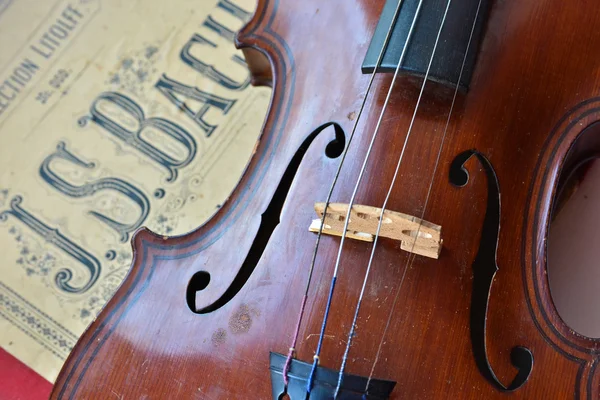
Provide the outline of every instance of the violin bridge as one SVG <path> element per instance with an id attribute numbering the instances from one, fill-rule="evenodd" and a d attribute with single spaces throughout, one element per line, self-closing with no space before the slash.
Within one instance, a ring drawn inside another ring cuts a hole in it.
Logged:
<path id="1" fill-rule="evenodd" d="M 429 222 L 413 216 L 386 209 L 383 214 L 383 222 L 378 236 L 400 241 L 402 250 L 431 258 L 438 259 L 441 251 L 443 241 L 441 237 L 441 226 Z M 362 205 L 353 205 L 351 212 L 346 237 L 367 242 L 373 242 L 378 226 L 381 208 Z M 324 234 L 341 237 L 344 228 L 345 220 L 348 210 L 348 204 L 338 203 L 330 203 L 327 210 L 327 214 L 322 232 Z M 318 233 L 321 227 L 325 203 L 315 203 L 314 207 L 319 218 L 312 221 L 309 231 Z"/>

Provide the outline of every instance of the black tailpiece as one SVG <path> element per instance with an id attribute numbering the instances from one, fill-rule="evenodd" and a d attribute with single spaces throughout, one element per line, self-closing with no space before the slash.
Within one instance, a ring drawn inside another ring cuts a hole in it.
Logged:
<path id="1" fill-rule="evenodd" d="M 388 400 L 397 382 L 374 379 L 371 379 L 368 389 L 365 393 L 368 378 L 345 374 L 340 392 L 336 400 Z M 305 400 L 307 396 L 306 386 L 312 365 L 308 363 L 293 359 L 288 373 L 289 383 L 287 390 L 287 394 L 291 400 Z M 332 400 L 337 383 L 339 372 L 334 370 L 322 367 L 317 367 L 313 388 L 310 395 L 310 400 Z M 283 377 L 283 370 L 287 356 L 277 353 L 270 352 L 270 365 L 273 400 L 279 400 L 285 392 Z"/>

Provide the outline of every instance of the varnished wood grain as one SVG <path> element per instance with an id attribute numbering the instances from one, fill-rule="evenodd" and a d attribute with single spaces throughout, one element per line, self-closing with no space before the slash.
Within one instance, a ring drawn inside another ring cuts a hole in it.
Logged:
<path id="1" fill-rule="evenodd" d="M 398 381 L 394 399 L 486 399 L 511 397 L 521 399 L 586 399 L 599 398 L 598 341 L 576 335 L 562 322 L 552 304 L 545 271 L 545 244 L 552 202 L 565 157 L 583 131 L 588 138 L 600 134 L 597 128 L 586 129 L 600 118 L 600 31 L 600 6 L 596 0 L 580 0 L 576 4 L 562 0 L 496 1 L 492 8 L 469 94 L 459 99 L 448 130 L 425 219 L 444 227 L 444 248 L 438 261 L 419 256 L 406 273 L 395 307 L 391 310 L 408 258 L 395 241 L 382 241 L 377 253 L 347 371 L 368 376 L 390 311 L 394 313 L 374 376 Z M 270 399 L 269 351 L 286 352 L 290 344 L 314 245 L 314 235 L 306 229 L 313 217 L 313 203 L 324 200 L 339 161 L 325 156 L 325 145 L 334 138 L 332 129 L 321 132 L 304 157 L 289 193 L 277 227 L 259 263 L 246 285 L 227 305 L 209 314 L 194 314 L 187 306 L 184 292 L 193 274 L 201 270 L 211 273 L 211 282 L 196 303 L 210 305 L 229 286 L 250 248 L 263 214 L 291 158 L 308 134 L 325 122 L 336 121 L 349 133 L 369 79 L 359 69 L 384 2 L 367 0 L 260 0 L 256 16 L 239 35 L 239 45 L 252 48 L 250 63 L 257 83 L 273 83 L 273 99 L 258 148 L 236 190 L 212 220 L 189 235 L 166 239 L 143 230 L 134 235 L 135 265 L 120 289 L 79 341 L 58 378 L 51 398 L 131 398 Z M 517 344 L 530 348 L 535 358 L 532 375 L 524 387 L 509 395 L 502 394 L 483 378 L 474 362 L 469 333 L 473 259 L 477 251 L 486 205 L 486 178 L 479 165 L 470 161 L 470 183 L 462 189 L 451 186 L 448 179 L 449 165 L 457 154 L 473 147 L 489 158 L 497 173 L 501 194 L 501 227 L 497 258 L 499 268 L 490 295 L 487 347 L 491 363 L 500 380 L 507 383 L 515 375 L 508 353 Z M 449 99 L 426 92 L 388 209 L 414 215 L 421 214 L 449 108 Z M 414 79 L 398 81 L 356 203 L 381 207 L 388 188 L 418 94 Z M 321 363 L 338 369 L 372 244 L 349 240 L 345 248 Z M 298 347 L 298 358 L 310 361 L 316 344 L 339 239 L 324 236 Z M 390 82 L 389 75 L 378 77 L 332 200 L 347 204 Z M 270 59 L 272 74 L 267 71 L 258 50 Z"/>

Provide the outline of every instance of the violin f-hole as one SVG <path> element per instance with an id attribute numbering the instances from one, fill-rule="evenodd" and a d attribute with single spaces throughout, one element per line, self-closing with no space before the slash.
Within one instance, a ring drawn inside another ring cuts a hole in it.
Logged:
<path id="1" fill-rule="evenodd" d="M 499 390 L 505 392 L 510 392 L 518 389 L 524 385 L 532 372 L 533 364 L 533 356 L 530 350 L 521 346 L 514 347 L 511 352 L 511 362 L 518 372 L 512 382 L 507 386 L 500 382 L 493 370 L 489 362 L 486 345 L 486 324 L 490 293 L 495 274 L 499 269 L 496 258 L 500 226 L 500 190 L 497 176 L 493 167 L 488 159 L 476 150 L 468 150 L 458 155 L 453 161 L 450 168 L 450 182 L 457 187 L 465 187 L 469 180 L 468 172 L 465 167 L 466 162 L 475 156 L 486 172 L 488 197 L 486 212 L 477 254 L 472 264 L 473 272 L 473 287 L 470 312 L 470 330 L 473 355 L 478 368 L 483 376 Z"/>
<path id="2" fill-rule="evenodd" d="M 220 297 L 213 303 L 200 309 L 196 309 L 195 302 L 196 294 L 209 286 L 210 275 L 205 271 L 197 272 L 190 281 L 186 293 L 186 301 L 192 312 L 199 314 L 206 314 L 217 310 L 222 307 L 235 297 L 246 283 L 252 274 L 261 258 L 273 232 L 280 222 L 280 215 L 291 186 L 305 154 L 316 137 L 323 131 L 330 126 L 334 127 L 335 138 L 329 142 L 325 149 L 326 156 L 330 158 L 338 158 L 342 153 L 346 144 L 345 134 L 341 126 L 334 122 L 328 122 L 315 129 L 301 144 L 289 163 L 280 181 L 268 206 L 261 216 L 260 226 L 248 253 L 240 269 L 230 285 Z"/>

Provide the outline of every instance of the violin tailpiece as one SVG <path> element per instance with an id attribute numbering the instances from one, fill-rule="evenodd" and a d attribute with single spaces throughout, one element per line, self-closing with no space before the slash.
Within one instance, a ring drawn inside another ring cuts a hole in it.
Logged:
<path id="1" fill-rule="evenodd" d="M 438 259 L 441 251 L 443 241 L 441 237 L 441 226 L 432 223 L 410 215 L 386 209 L 383 214 L 383 220 L 379 236 L 400 241 L 402 250 L 431 258 Z M 347 229 L 346 237 L 367 242 L 373 242 L 376 235 L 382 208 L 360 205 L 353 205 Z M 334 236 L 342 236 L 344 228 L 346 216 L 348 212 L 348 204 L 340 203 L 330 203 L 327 209 L 327 213 L 321 233 Z M 319 218 L 312 221 L 309 231 L 318 233 L 321 228 L 321 223 L 326 203 L 315 203 L 314 207 Z"/>
<path id="2" fill-rule="evenodd" d="M 292 400 L 303 400 L 307 398 L 306 386 L 313 363 L 307 363 L 296 359 L 292 359 L 289 372 L 289 382 L 286 389 L 283 378 L 283 370 L 287 357 L 281 353 L 270 352 L 270 364 L 272 395 L 273 400 L 281 399 L 284 393 Z M 388 400 L 396 384 L 394 381 L 371 378 L 348 374 L 344 374 L 339 399 L 350 400 Z M 310 400 L 328 400 L 333 399 L 335 389 L 337 384 L 339 371 L 319 366 L 316 371 L 316 375 L 310 395 Z"/>

